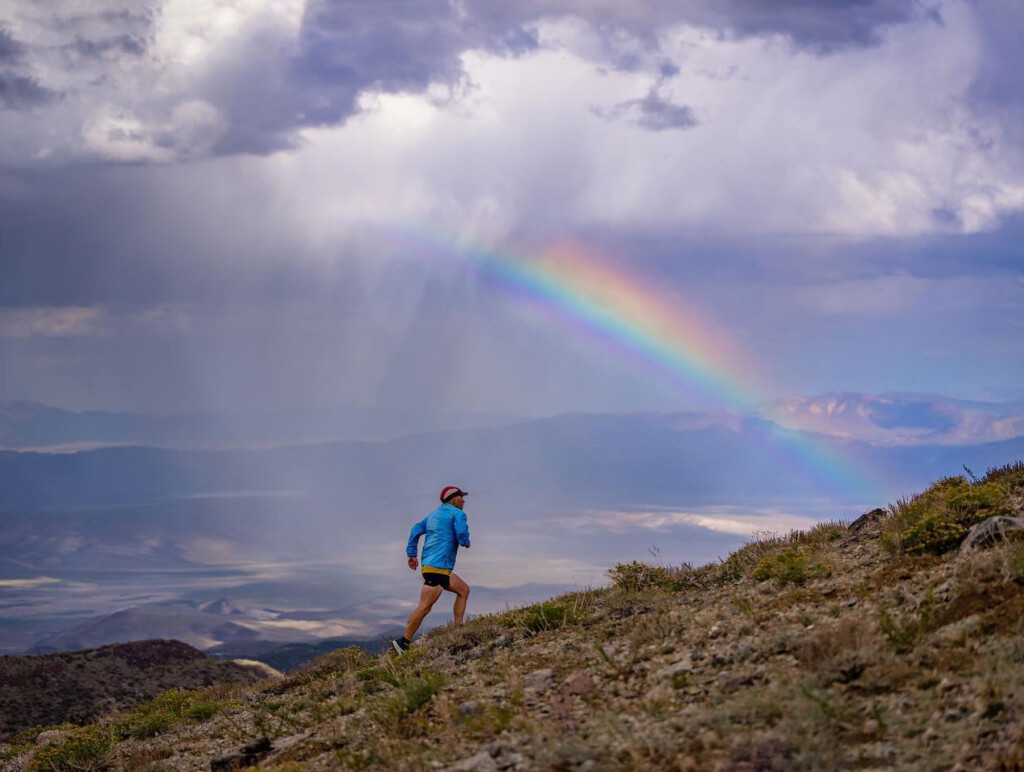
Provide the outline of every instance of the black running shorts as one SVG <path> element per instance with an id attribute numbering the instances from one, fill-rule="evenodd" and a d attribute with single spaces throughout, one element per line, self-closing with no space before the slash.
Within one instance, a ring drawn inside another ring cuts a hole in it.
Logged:
<path id="1" fill-rule="evenodd" d="M 446 590 L 449 589 L 450 583 L 450 575 L 431 572 L 423 572 L 424 585 L 434 587 L 440 587 Z"/>

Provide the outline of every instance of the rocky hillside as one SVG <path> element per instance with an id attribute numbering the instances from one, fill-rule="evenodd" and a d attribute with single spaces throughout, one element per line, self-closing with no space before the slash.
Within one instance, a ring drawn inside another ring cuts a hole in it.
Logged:
<path id="1" fill-rule="evenodd" d="M 918 496 L 869 513 L 850 524 L 828 523 L 788 536 L 757 539 L 719 563 L 696 568 L 625 564 L 613 568 L 610 587 L 568 594 L 536 605 L 475 619 L 460 629 L 435 629 L 401 659 L 352 648 L 334 651 L 281 681 L 169 693 L 132 714 L 108 716 L 94 725 L 59 734 L 23 733 L 4 749 L 8 769 L 212 770 L 253 768 L 263 770 L 588 770 L 1010 770 L 1024 768 L 1024 544 L 1012 537 L 1024 524 L 1024 464 L 989 471 L 982 479 L 947 478 Z"/>
<path id="2" fill-rule="evenodd" d="M 251 684 L 264 676 L 253 668 L 214 659 L 183 643 L 176 641 L 152 640 L 104 647 L 98 649 L 37 656 L 0 656 L 0 740 L 29 727 L 67 722 L 78 724 L 117 710 L 127 710 L 172 688 L 195 689 L 225 683 Z"/>

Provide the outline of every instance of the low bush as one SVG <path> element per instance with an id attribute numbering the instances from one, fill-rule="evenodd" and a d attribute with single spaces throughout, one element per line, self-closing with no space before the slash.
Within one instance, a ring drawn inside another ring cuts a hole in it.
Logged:
<path id="1" fill-rule="evenodd" d="M 830 544 L 848 535 L 848 524 L 842 521 L 826 521 L 815 525 L 804 531 L 795 530 L 782 536 L 772 532 L 755 533 L 754 538 L 715 567 L 714 582 L 721 584 L 739 581 L 759 569 L 762 576 L 774 569 L 769 567 L 778 556 L 787 550 L 798 551 L 800 555 L 810 558 L 819 553 L 828 552 Z M 820 560 L 812 561 L 811 567 L 819 564 L 827 568 L 827 564 Z M 783 563 L 790 558 L 782 558 Z"/>
<path id="2" fill-rule="evenodd" d="M 898 653 L 908 651 L 921 641 L 924 636 L 936 629 L 937 623 L 933 598 L 929 594 L 916 610 L 899 617 L 884 609 L 880 612 L 879 627 L 880 632 L 885 636 Z"/>
<path id="3" fill-rule="evenodd" d="M 778 553 L 764 557 L 754 569 L 751 575 L 755 580 L 762 581 L 774 579 L 782 583 L 802 584 L 811 579 L 830 576 L 832 571 L 825 562 L 812 558 L 804 550 L 793 548 L 787 548 Z"/>
<path id="4" fill-rule="evenodd" d="M 555 600 L 551 600 L 503 613 L 501 618 L 507 626 L 522 628 L 533 633 L 557 629 L 581 621 L 582 618 L 571 605 Z"/>
<path id="5" fill-rule="evenodd" d="M 101 772 L 109 768 L 113 756 L 114 740 L 106 731 L 96 726 L 88 726 L 74 730 L 69 738 L 62 743 L 45 745 L 35 751 L 28 772 Z"/>
<path id="6" fill-rule="evenodd" d="M 615 586 L 629 592 L 643 592 L 653 590 L 660 590 L 677 591 L 685 588 L 688 584 L 682 579 L 680 570 L 674 571 L 662 566 L 656 566 L 635 561 L 628 563 L 619 563 L 607 573 Z"/>
<path id="7" fill-rule="evenodd" d="M 972 526 L 993 516 L 1011 516 L 1015 515 L 1014 497 L 1019 486 L 1024 486 L 1024 468 L 1019 464 L 990 470 L 985 478 L 971 481 L 962 476 L 949 477 L 939 480 L 924 492 L 909 499 L 902 499 L 889 506 L 889 517 L 883 525 L 881 540 L 882 547 L 894 554 L 943 554 L 957 548 Z"/>
<path id="8" fill-rule="evenodd" d="M 414 735 L 422 731 L 423 720 L 415 717 L 416 713 L 427 704 L 446 682 L 445 676 L 435 671 L 418 667 L 416 674 L 403 674 L 400 678 L 394 694 L 376 705 L 371 714 L 376 722 L 387 732 L 392 732 L 400 736 Z"/>
<path id="9" fill-rule="evenodd" d="M 1019 461 L 1000 467 L 990 468 L 983 479 L 983 483 L 995 483 L 1008 493 L 1024 492 L 1024 461 Z"/>
<path id="10" fill-rule="evenodd" d="M 201 722 L 220 712 L 224 707 L 221 703 L 206 698 L 199 692 L 183 690 L 171 690 L 143 704 L 134 712 L 114 725 L 114 732 L 120 739 L 135 738 L 140 739 L 163 734 L 175 726 L 186 721 Z"/>

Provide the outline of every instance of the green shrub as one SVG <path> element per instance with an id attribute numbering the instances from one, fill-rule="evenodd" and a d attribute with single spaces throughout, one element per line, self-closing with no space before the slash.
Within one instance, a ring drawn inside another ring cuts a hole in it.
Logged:
<path id="1" fill-rule="evenodd" d="M 1007 545 L 1006 552 L 1006 565 L 1011 579 L 1018 583 L 1024 584 L 1024 543 L 1018 541 L 1014 541 Z"/>
<path id="2" fill-rule="evenodd" d="M 1024 491 L 1024 461 L 1016 461 L 1016 462 L 999 467 L 989 469 L 984 477 L 982 482 L 989 483 L 995 483 L 1008 492 L 1015 492 Z"/>
<path id="3" fill-rule="evenodd" d="M 338 649 L 322 655 L 296 669 L 283 683 L 287 686 L 292 686 L 323 678 L 340 676 L 369 665 L 373 660 L 372 655 L 357 646 L 352 646 Z"/>
<path id="4" fill-rule="evenodd" d="M 909 554 L 920 554 L 925 553 L 942 554 L 957 547 L 965 536 L 968 530 L 956 517 L 947 511 L 934 511 L 927 514 L 906 532 L 903 538 L 903 547 Z"/>
<path id="5" fill-rule="evenodd" d="M 574 606 L 559 600 L 550 600 L 506 612 L 498 616 L 498 620 L 504 627 L 521 628 L 533 633 L 556 629 L 583 621 L 585 614 Z"/>
<path id="6" fill-rule="evenodd" d="M 29 766 L 30 772 L 101 772 L 109 768 L 113 754 L 114 746 L 113 739 L 101 728 L 94 726 L 75 729 L 64 743 L 44 745 L 36 751 Z"/>
<path id="7" fill-rule="evenodd" d="M 919 642 L 927 634 L 936 629 L 937 625 L 933 598 L 929 594 L 917 610 L 899 618 L 895 617 L 887 610 L 881 610 L 879 629 L 897 651 L 906 652 Z"/>
<path id="8" fill-rule="evenodd" d="M 910 499 L 902 499 L 889 507 L 890 516 L 884 525 L 881 540 L 882 547 L 895 554 L 942 554 L 957 548 L 972 525 L 994 516 L 1012 516 L 1014 512 L 1012 493 L 1024 473 L 1020 464 L 991 470 L 985 478 L 972 483 L 962 476 L 949 477 L 939 480 L 924 492 Z"/>
<path id="9" fill-rule="evenodd" d="M 802 584 L 810 579 L 831 576 L 831 569 L 827 564 L 819 560 L 812 560 L 804 551 L 792 548 L 787 548 L 778 553 L 764 557 L 757 565 L 752 573 L 752 578 L 759 581 L 775 579 L 782 583 L 789 583 Z"/>
<path id="10" fill-rule="evenodd" d="M 632 563 L 619 563 L 607 573 L 615 586 L 627 591 L 636 592 L 641 592 L 659 589 L 673 591 L 684 589 L 687 584 L 678 576 L 678 572 L 674 572 L 664 567 L 641 563 L 634 560 Z"/>
<path id="11" fill-rule="evenodd" d="M 826 521 L 815 525 L 804 531 L 793 531 L 784 535 L 779 535 L 773 532 L 760 532 L 754 534 L 754 538 L 715 567 L 713 578 L 714 582 L 720 585 L 738 581 L 760 567 L 762 575 L 767 571 L 772 559 L 785 550 L 798 550 L 801 555 L 808 555 L 827 549 L 830 544 L 848 535 L 848 524 L 842 521 Z M 812 566 L 827 566 L 819 561 Z M 694 579 L 700 571 L 694 572 Z"/>
<path id="12" fill-rule="evenodd" d="M 175 689 L 167 692 L 139 706 L 136 711 L 114 725 L 114 733 L 122 739 L 152 737 L 166 732 L 178 724 L 188 721 L 203 721 L 220 712 L 223 707 L 221 703 L 204 698 L 199 692 Z"/>
<path id="13" fill-rule="evenodd" d="M 401 711 L 405 713 L 412 713 L 418 710 L 428 702 L 445 683 L 445 678 L 439 673 L 427 670 L 417 677 L 409 679 L 401 684 L 395 702 Z"/>
<path id="14" fill-rule="evenodd" d="M 410 732 L 416 722 L 409 719 L 430 701 L 445 683 L 445 676 L 429 669 L 420 669 L 418 674 L 405 677 L 400 680 L 395 694 L 376 706 L 372 714 L 377 723 L 389 731 L 393 731 L 401 736 Z"/>

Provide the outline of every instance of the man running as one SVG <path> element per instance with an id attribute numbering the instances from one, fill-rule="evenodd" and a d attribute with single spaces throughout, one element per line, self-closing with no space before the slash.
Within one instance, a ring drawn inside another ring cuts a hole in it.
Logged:
<path id="1" fill-rule="evenodd" d="M 407 547 L 408 567 L 414 571 L 418 566 L 417 552 L 419 537 L 426 534 L 422 556 L 422 572 L 424 585 L 421 589 L 419 604 L 409 617 L 404 636 L 392 641 L 392 647 L 399 655 L 407 651 L 418 628 L 444 590 L 455 593 L 454 620 L 457 626 L 462 624 L 470 589 L 466 582 L 453 572 L 458 546 L 470 549 L 470 534 L 464 509 L 466 492 L 455 486 L 447 486 L 441 491 L 440 498 L 442 504 L 412 528 Z"/>

